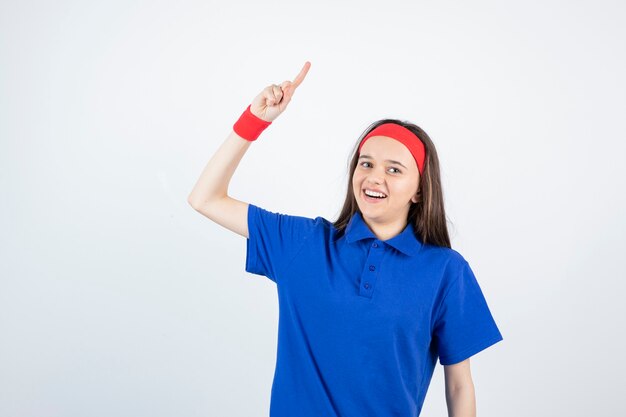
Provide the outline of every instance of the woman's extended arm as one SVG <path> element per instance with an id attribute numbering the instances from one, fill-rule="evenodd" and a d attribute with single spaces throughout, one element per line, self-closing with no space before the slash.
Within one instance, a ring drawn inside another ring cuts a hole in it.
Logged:
<path id="1" fill-rule="evenodd" d="M 448 411 L 448 417 L 476 417 L 476 406 L 474 386 L 472 381 L 469 358 L 461 362 L 453 365 L 444 365 L 445 387 L 446 400 Z"/>
<path id="2" fill-rule="evenodd" d="M 231 179 L 243 156 L 252 143 L 236 134 L 233 130 L 208 162 L 188 198 L 188 202 L 194 209 L 220 225 L 247 238 L 248 234 L 247 217 L 248 203 L 237 200 L 228 196 L 228 187 Z M 271 85 L 262 90 L 254 99 L 250 106 L 250 111 L 256 116 L 266 121 L 271 122 L 285 110 L 291 99 L 295 90 L 303 80 L 311 64 L 307 62 L 293 82 L 285 81 L 279 86 Z"/>

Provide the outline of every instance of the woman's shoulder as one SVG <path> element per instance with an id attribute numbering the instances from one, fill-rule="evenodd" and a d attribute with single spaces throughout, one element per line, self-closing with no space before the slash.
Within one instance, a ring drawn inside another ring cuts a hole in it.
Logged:
<path id="1" fill-rule="evenodd" d="M 325 227 L 328 222 L 326 219 L 320 216 L 312 217 L 305 214 L 297 214 L 283 210 L 278 210 L 271 208 L 266 208 L 260 205 L 249 203 L 248 208 L 248 223 L 259 223 L 267 226 L 266 230 L 272 230 L 280 228 L 285 229 L 301 229 L 312 230 Z"/>
<path id="2" fill-rule="evenodd" d="M 451 266 L 463 266 L 468 263 L 465 257 L 458 251 L 452 248 L 442 246 L 438 246 L 430 244 L 423 244 L 420 253 L 424 256 L 435 258 Z"/>

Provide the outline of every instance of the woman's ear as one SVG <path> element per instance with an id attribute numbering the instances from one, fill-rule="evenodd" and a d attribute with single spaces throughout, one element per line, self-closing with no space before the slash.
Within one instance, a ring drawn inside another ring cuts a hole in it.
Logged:
<path id="1" fill-rule="evenodd" d="M 421 195 L 421 191 L 417 190 L 419 191 L 411 197 L 411 201 L 414 203 L 418 203 L 420 201 Z"/>

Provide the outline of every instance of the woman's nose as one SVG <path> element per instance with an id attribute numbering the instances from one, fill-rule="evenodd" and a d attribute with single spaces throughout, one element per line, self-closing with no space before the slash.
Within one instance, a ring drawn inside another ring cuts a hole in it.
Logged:
<path id="1" fill-rule="evenodd" d="M 369 177 L 368 178 L 368 182 L 372 183 L 373 184 L 377 184 L 377 185 L 381 184 L 383 180 L 381 175 L 375 173 L 371 173 Z"/>

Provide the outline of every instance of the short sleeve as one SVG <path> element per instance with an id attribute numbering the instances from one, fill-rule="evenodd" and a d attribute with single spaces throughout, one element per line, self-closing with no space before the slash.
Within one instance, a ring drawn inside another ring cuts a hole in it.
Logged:
<path id="1" fill-rule="evenodd" d="M 433 338 L 436 342 L 441 364 L 446 365 L 454 364 L 462 361 L 504 339 L 501 334 L 494 320 L 483 294 L 472 270 L 467 262 L 463 261 L 459 271 L 459 276 L 451 285 L 444 296 L 433 328 Z"/>
<path id="2" fill-rule="evenodd" d="M 313 231 L 316 223 L 315 219 L 272 212 L 249 203 L 247 216 L 249 236 L 246 245 L 246 257 L 245 270 L 251 273 L 265 276 L 277 283 L 281 274 L 297 254 L 308 237 Z"/>

